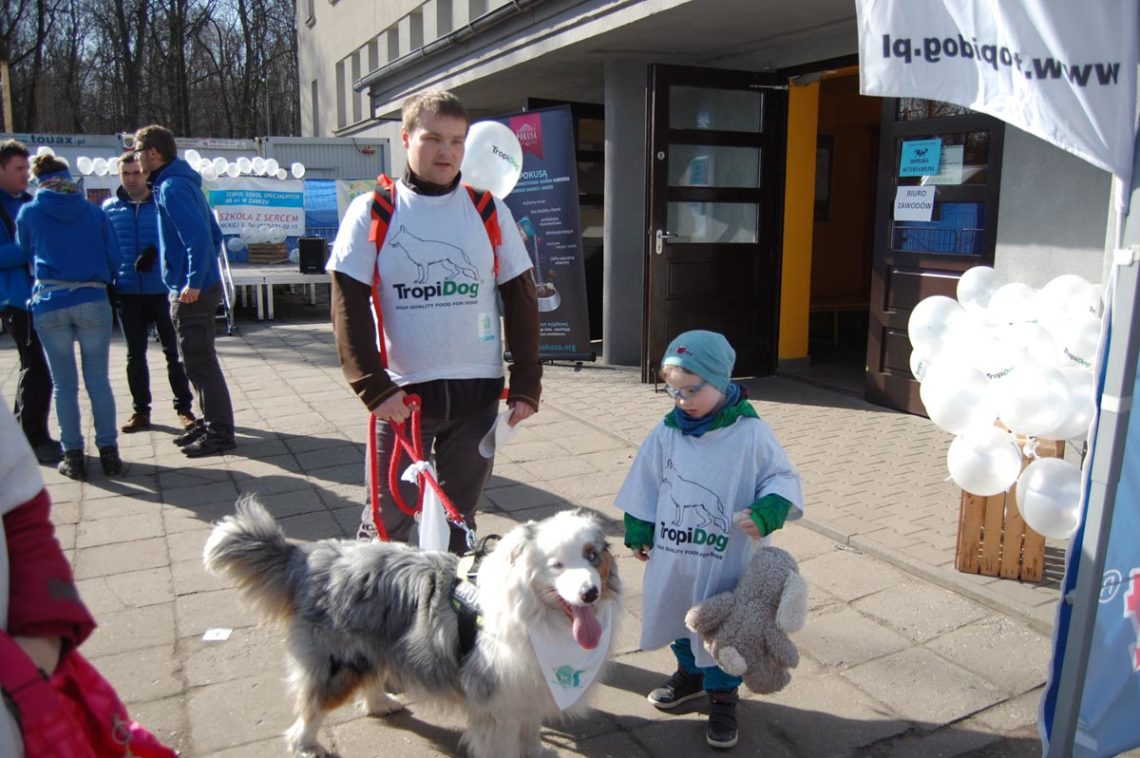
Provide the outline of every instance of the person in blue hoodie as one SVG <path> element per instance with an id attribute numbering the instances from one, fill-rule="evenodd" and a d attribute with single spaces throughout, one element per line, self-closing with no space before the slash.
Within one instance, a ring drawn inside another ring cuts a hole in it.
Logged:
<path id="1" fill-rule="evenodd" d="M 36 156 L 32 168 L 39 189 L 33 199 L 21 208 L 16 220 L 17 241 L 33 271 L 31 310 L 54 383 L 54 396 L 64 456 L 57 469 L 67 477 L 83 481 L 87 476 L 78 396 L 79 382 L 74 346 L 79 345 L 84 383 L 91 405 L 102 472 L 109 476 L 120 474 L 123 468 L 118 449 L 114 398 L 109 379 L 109 357 L 113 315 L 106 291 L 121 263 L 118 241 L 107 217 L 80 193 L 65 161 L 47 153 Z"/>
<path id="2" fill-rule="evenodd" d="M 194 428 L 197 423 L 192 410 L 194 396 L 179 356 L 176 332 L 171 319 L 167 288 L 162 280 L 161 266 L 157 262 L 158 227 L 156 206 L 146 181 L 147 176 L 132 150 L 119 157 L 120 186 L 115 197 L 107 200 L 102 207 L 114 228 L 120 244 L 122 263 L 114 282 L 116 306 L 127 346 L 127 380 L 133 403 L 133 413 L 120 430 L 126 434 L 146 430 L 151 424 L 151 403 L 150 376 L 147 358 L 150 325 L 154 325 L 166 358 L 167 376 L 173 395 L 174 408 L 184 432 Z"/>
<path id="3" fill-rule="evenodd" d="M 134 146 L 140 165 L 149 175 L 148 182 L 154 195 L 158 211 L 159 248 L 164 282 L 169 291 L 171 311 L 186 372 L 198 395 L 202 417 L 197 425 L 174 440 L 187 456 L 193 458 L 224 453 L 236 447 L 232 405 L 225 376 L 217 357 L 215 342 L 217 309 L 222 300 L 222 283 L 218 262 L 222 233 L 203 193 L 201 176 L 179 157 L 173 134 L 163 126 L 151 125 L 139 129 L 134 136 Z"/>
<path id="4" fill-rule="evenodd" d="M 57 465 L 62 457 L 59 442 L 50 436 L 49 415 L 53 387 L 50 373 L 42 347 L 28 311 L 32 280 L 30 269 L 23 253 L 15 241 L 15 220 L 21 206 L 32 199 L 27 190 L 30 177 L 30 153 L 24 144 L 15 140 L 0 141 L 0 310 L 5 330 L 11 334 L 17 348 L 19 369 L 13 412 L 39 462 L 44 465 Z"/>

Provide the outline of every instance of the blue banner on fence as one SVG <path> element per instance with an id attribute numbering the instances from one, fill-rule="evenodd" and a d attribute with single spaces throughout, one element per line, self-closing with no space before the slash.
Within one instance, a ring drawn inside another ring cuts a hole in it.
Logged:
<path id="1" fill-rule="evenodd" d="M 508 126 L 518 137 L 523 150 L 522 174 L 514 189 L 505 200 L 513 215 L 533 263 L 540 315 L 539 357 L 543 359 L 595 360 L 590 341 L 578 197 L 577 164 L 572 115 L 568 105 L 500 116 L 493 119 Z"/>
<path id="2" fill-rule="evenodd" d="M 1076 757 L 1113 756 L 1140 745 L 1140 579 L 1140 415 L 1134 408 L 1129 418 L 1120 473 L 1105 554 L 1104 569 L 1081 696 L 1078 721 L 1071 755 Z M 1052 670 L 1042 707 L 1043 737 L 1052 738 L 1052 727 L 1058 704 L 1057 693 L 1070 627 L 1072 606 L 1062 603 L 1057 626 Z M 1084 556 L 1075 553 L 1070 559 L 1062 595 L 1073 590 Z M 1072 550 L 1079 550 L 1083 536 L 1083 526 L 1072 540 Z M 1138 371 L 1131 397 L 1140 397 L 1140 375 Z"/>

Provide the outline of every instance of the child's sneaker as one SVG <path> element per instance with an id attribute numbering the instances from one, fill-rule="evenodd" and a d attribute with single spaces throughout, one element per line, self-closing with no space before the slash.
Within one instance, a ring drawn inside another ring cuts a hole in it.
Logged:
<path id="1" fill-rule="evenodd" d="M 736 706 L 738 699 L 737 689 L 729 691 L 712 691 L 708 692 L 710 705 L 708 728 L 706 732 L 706 741 L 709 746 L 720 749 L 726 749 L 734 747 L 738 741 L 738 732 L 736 714 Z"/>
<path id="2" fill-rule="evenodd" d="M 648 701 L 659 709 L 673 709 L 682 703 L 703 695 L 703 675 L 699 673 L 692 674 L 679 668 L 663 685 L 650 692 L 647 696 Z"/>

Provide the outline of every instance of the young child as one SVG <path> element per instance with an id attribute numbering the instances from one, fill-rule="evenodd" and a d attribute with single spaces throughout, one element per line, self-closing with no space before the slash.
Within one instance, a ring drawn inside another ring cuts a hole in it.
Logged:
<path id="1" fill-rule="evenodd" d="M 688 331 L 674 338 L 662 360 L 661 375 L 676 405 L 646 438 L 615 502 L 625 514 L 626 543 L 645 567 L 641 648 L 649 651 L 670 643 L 679 665 L 668 681 L 647 695 L 651 704 L 667 711 L 707 691 L 711 708 L 705 741 L 714 748 L 732 748 L 738 739 L 735 709 L 740 678 L 722 671 L 701 644 L 701 639 L 684 626 L 684 615 L 693 606 L 717 594 L 732 590 L 751 557 L 756 543 L 783 525 L 785 519 L 802 516 L 802 492 L 799 476 L 766 422 L 760 420 L 738 385 L 730 381 L 736 353 L 723 335 L 708 331 Z"/>

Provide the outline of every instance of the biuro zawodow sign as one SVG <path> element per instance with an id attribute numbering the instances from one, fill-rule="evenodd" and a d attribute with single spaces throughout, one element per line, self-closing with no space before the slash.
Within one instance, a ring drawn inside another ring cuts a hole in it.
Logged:
<path id="1" fill-rule="evenodd" d="M 577 170 L 572 116 L 568 105 L 499 116 L 492 119 L 509 127 L 515 134 L 522 148 L 523 162 L 520 179 L 504 201 L 511 210 L 533 264 L 540 315 L 539 357 L 543 359 L 576 360 L 594 360 L 590 340 L 579 208 Z"/>

